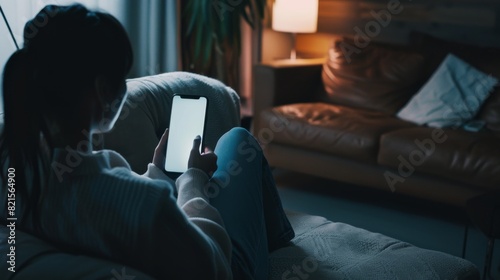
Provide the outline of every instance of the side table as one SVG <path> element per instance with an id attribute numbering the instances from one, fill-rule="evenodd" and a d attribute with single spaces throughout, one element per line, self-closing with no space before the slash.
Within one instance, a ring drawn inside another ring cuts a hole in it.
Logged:
<path id="1" fill-rule="evenodd" d="M 500 238 L 500 191 L 494 191 L 474 197 L 467 201 L 466 210 L 472 223 L 484 233 L 488 239 L 488 244 L 483 273 L 483 279 L 492 279 L 491 274 L 491 265 L 495 239 Z"/>

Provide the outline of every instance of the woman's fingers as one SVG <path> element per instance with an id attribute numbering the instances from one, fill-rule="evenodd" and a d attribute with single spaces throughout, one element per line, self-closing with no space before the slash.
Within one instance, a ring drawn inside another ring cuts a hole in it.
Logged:
<path id="1" fill-rule="evenodd" d="M 160 139 L 158 146 L 159 150 L 164 154 L 166 151 L 166 145 L 168 138 L 169 132 L 168 134 L 169 130 L 167 127 L 163 134 L 161 138 Z"/>
<path id="2" fill-rule="evenodd" d="M 197 136 L 193 141 L 193 145 L 188 163 L 188 167 L 192 167 L 200 169 L 210 176 L 214 173 L 217 168 L 217 157 L 210 149 L 206 148 L 204 149 L 204 153 L 200 154 L 199 150 L 201 143 L 201 137 Z"/>
<path id="3" fill-rule="evenodd" d="M 168 127 L 164 132 L 160 139 L 159 143 L 155 149 L 153 157 L 153 164 L 160 168 L 164 168 L 165 162 L 166 145 L 168 138 Z"/>
<path id="4" fill-rule="evenodd" d="M 210 177 L 217 169 L 217 155 L 214 153 L 210 152 L 203 155 L 205 157 L 207 157 L 207 166 L 209 171 Z"/>
<path id="5" fill-rule="evenodd" d="M 191 152 L 192 153 L 197 152 L 195 153 L 199 154 L 199 148 L 201 144 L 201 138 L 198 134 L 198 137 L 197 135 L 193 141 L 193 146 Z"/>

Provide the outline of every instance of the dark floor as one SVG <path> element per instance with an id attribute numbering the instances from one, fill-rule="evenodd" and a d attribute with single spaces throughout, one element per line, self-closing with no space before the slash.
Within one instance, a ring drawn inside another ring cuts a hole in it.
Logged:
<path id="1" fill-rule="evenodd" d="M 420 247 L 440 251 L 462 257 L 464 241 L 465 224 L 469 223 L 465 212 L 459 208 L 437 204 L 396 194 L 337 182 L 277 169 L 274 173 L 284 207 L 288 209 L 323 216 L 333 221 L 346 223 L 375 232 L 378 232 Z M 465 258 L 474 263 L 482 273 L 487 244 L 487 238 L 478 230 L 471 226 L 468 232 Z M 497 241 L 494 252 L 493 271 L 494 279 L 500 279 L 500 246 Z"/>

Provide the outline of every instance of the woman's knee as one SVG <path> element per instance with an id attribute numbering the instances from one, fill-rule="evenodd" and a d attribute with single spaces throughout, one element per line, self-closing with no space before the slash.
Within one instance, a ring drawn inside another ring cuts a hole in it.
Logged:
<path id="1" fill-rule="evenodd" d="M 216 150 L 219 149 L 223 149 L 224 151 L 231 150 L 236 151 L 237 154 L 244 157 L 253 158 L 263 152 L 258 142 L 249 131 L 243 128 L 239 127 L 235 127 L 223 135 L 219 141 L 218 141 Z"/>
<path id="2" fill-rule="evenodd" d="M 257 142 L 250 132 L 247 130 L 241 127 L 234 127 L 223 135 L 218 142 L 219 143 L 223 142 L 224 143 L 229 144 L 226 142 L 228 142 L 239 145 L 239 143 L 248 142 Z"/>
<path id="3" fill-rule="evenodd" d="M 233 136 L 242 138 L 253 137 L 250 132 L 246 129 L 241 127 L 234 127 L 226 133 Z"/>

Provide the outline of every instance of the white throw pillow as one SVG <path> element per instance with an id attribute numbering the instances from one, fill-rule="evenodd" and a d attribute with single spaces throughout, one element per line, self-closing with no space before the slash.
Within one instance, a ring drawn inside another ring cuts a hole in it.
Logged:
<path id="1" fill-rule="evenodd" d="M 400 118 L 421 125 L 425 124 L 432 127 L 458 127 L 475 116 L 484 101 L 488 97 L 494 86 L 498 83 L 497 79 L 480 71 L 453 55 L 449 53 L 430 79 L 396 116 Z"/>

